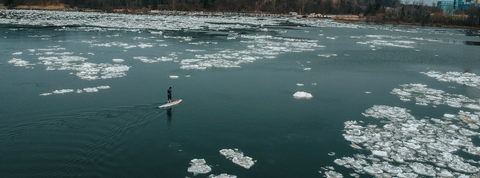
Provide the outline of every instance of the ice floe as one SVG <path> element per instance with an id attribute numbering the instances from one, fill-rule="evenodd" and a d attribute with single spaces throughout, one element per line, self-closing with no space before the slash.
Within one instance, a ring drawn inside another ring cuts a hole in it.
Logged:
<path id="1" fill-rule="evenodd" d="M 206 174 L 210 172 L 212 170 L 210 166 L 205 163 L 207 162 L 203 159 L 193 159 L 190 164 L 192 165 L 186 170 L 189 172 L 193 173 L 195 175 L 202 174 Z"/>
<path id="2" fill-rule="evenodd" d="M 343 175 L 340 173 L 336 172 L 332 170 L 328 171 L 325 172 L 325 177 L 330 178 L 343 178 Z"/>
<path id="3" fill-rule="evenodd" d="M 343 157 L 334 161 L 337 165 L 352 169 L 361 174 L 370 174 L 375 176 L 388 177 L 405 177 L 434 176 L 448 177 L 469 174 L 477 175 L 479 171 L 479 163 L 476 161 L 471 161 L 457 154 L 459 150 L 472 155 L 476 155 L 480 154 L 480 147 L 476 147 L 473 143 L 471 138 L 479 135 L 478 131 L 472 131 L 478 129 L 477 125 L 480 117 L 480 112 L 473 113 L 459 110 L 458 114 L 444 114 L 443 119 L 430 118 L 418 119 L 411 115 L 409 110 L 404 108 L 381 105 L 376 105 L 364 111 L 363 116 L 376 118 L 382 120 L 382 125 L 364 125 L 360 124 L 356 121 L 346 121 L 343 135 L 346 140 L 358 144 L 366 149 L 371 151 L 371 155 L 356 154 L 352 157 Z M 471 129 L 473 123 L 475 129 Z"/>
<path id="4" fill-rule="evenodd" d="M 209 53 L 196 55 L 193 61 L 182 61 L 180 69 L 195 69 L 204 70 L 212 67 L 223 68 L 239 68 L 241 64 L 253 62 L 260 59 L 273 59 L 280 54 L 297 52 L 312 51 L 326 46 L 319 45 L 317 40 L 302 39 L 268 35 L 258 35 L 242 34 L 234 33 L 239 29 L 254 29 L 264 25 L 279 25 L 283 21 L 275 18 L 269 19 L 261 19 L 254 17 L 230 17 L 212 16 L 208 18 L 201 16 L 173 16 L 151 15 L 116 14 L 100 13 L 64 12 L 35 11 L 13 10 L 7 13 L 0 21 L 3 24 L 12 24 L 58 26 L 83 26 L 76 28 L 63 28 L 57 30 L 73 30 L 94 31 L 121 30 L 141 33 L 144 30 L 152 34 L 154 38 L 174 39 L 180 42 L 188 42 L 193 45 L 214 45 L 219 42 L 213 41 L 195 41 L 195 37 L 187 36 L 164 35 L 164 30 L 173 31 L 179 31 L 200 30 L 209 29 L 210 33 L 221 33 L 217 31 L 229 31 L 228 39 L 236 39 L 250 47 L 244 50 L 236 50 L 230 49 L 217 51 L 208 49 Z M 131 44 L 120 41 L 103 43 L 98 40 L 83 40 L 82 43 L 90 44 L 91 47 L 118 47 L 127 49 L 134 48 L 152 48 L 157 43 L 140 42 L 136 44 Z M 150 63 L 162 61 L 172 61 L 172 57 L 135 57 L 145 63 Z M 66 49 L 61 47 L 45 49 L 35 49 L 36 51 L 45 52 L 52 52 Z M 186 51 L 192 53 L 207 52 L 201 49 L 187 49 Z M 134 37 L 133 40 L 145 40 L 150 38 L 142 36 L 143 37 Z M 118 34 L 114 35 L 108 35 L 108 37 L 121 36 Z M 158 44 L 160 46 L 169 46 L 165 44 Z M 95 22 L 88 19 L 96 19 Z M 309 23 L 311 22 L 305 21 L 301 23 Z M 157 42 L 165 41 L 160 39 Z"/>
<path id="5" fill-rule="evenodd" d="M 409 48 L 414 48 L 416 43 L 417 42 L 411 41 L 407 41 L 395 40 L 391 41 L 385 40 L 370 40 L 372 41 L 358 42 L 356 43 L 359 44 L 369 45 L 380 46 L 387 46 L 392 47 Z"/>
<path id="6" fill-rule="evenodd" d="M 337 56 L 337 54 L 318 54 L 319 57 L 327 57 L 325 58 L 333 57 Z"/>
<path id="7" fill-rule="evenodd" d="M 280 37 L 276 37 L 268 35 L 240 35 L 241 43 L 251 44 L 253 43 L 256 45 L 248 45 L 247 50 L 235 50 L 231 49 L 221 50 L 215 53 L 195 55 L 195 58 L 191 59 L 185 59 L 181 61 L 181 69 L 197 69 L 204 70 L 211 67 L 222 68 L 236 68 L 240 67 L 240 64 L 251 63 L 260 59 L 268 59 L 275 58 L 275 56 L 289 52 L 296 52 L 311 51 L 322 46 L 318 45 L 316 40 L 310 40 L 296 39 Z"/>
<path id="8" fill-rule="evenodd" d="M 427 85 L 421 84 L 403 84 L 401 89 L 396 88 L 391 91 L 391 93 L 399 96 L 401 101 L 408 101 L 415 100 L 416 104 L 419 105 L 428 106 L 429 104 L 438 105 L 446 105 L 457 108 L 463 107 L 473 109 L 480 110 L 480 102 L 462 95 L 456 94 L 449 94 L 444 91 L 430 88 L 427 88 Z"/>
<path id="9" fill-rule="evenodd" d="M 139 56 L 137 57 L 133 57 L 133 59 L 136 59 L 141 61 L 145 63 L 152 63 L 159 62 L 159 61 L 155 59 L 151 59 L 147 57 L 143 56 Z"/>
<path id="10" fill-rule="evenodd" d="M 109 86 L 99 86 L 97 87 L 89 87 L 81 89 L 73 90 L 75 89 L 65 89 L 55 90 L 51 93 L 43 93 L 39 95 L 42 96 L 48 96 L 52 94 L 60 94 L 71 93 L 76 91 L 76 93 L 81 93 L 85 92 L 89 93 L 94 92 L 99 92 L 97 91 L 102 90 L 108 89 L 111 87 Z"/>
<path id="11" fill-rule="evenodd" d="M 71 52 L 61 52 L 59 53 L 51 51 L 56 51 L 67 50 L 58 46 L 54 46 L 44 49 L 36 49 L 36 51 L 48 51 L 43 53 L 37 53 L 37 55 L 43 55 L 38 58 L 39 63 L 33 64 L 26 61 L 15 59 L 10 61 L 18 66 L 22 66 L 42 64 L 45 66 L 47 71 L 56 70 L 63 70 L 78 71 L 74 74 L 80 78 L 86 80 L 90 80 L 105 79 L 116 78 L 126 76 L 126 71 L 128 71 L 130 67 L 125 65 L 105 63 L 97 63 L 87 62 L 88 58 L 83 57 L 79 56 L 73 56 Z"/>
<path id="12" fill-rule="evenodd" d="M 301 91 L 297 91 L 293 96 L 295 97 L 293 98 L 301 99 L 303 98 L 308 99 L 313 97 L 312 94 L 305 92 Z"/>
<path id="13" fill-rule="evenodd" d="M 74 90 L 72 89 L 59 89 L 61 90 L 56 90 L 51 93 L 57 94 L 61 94 L 74 92 Z"/>
<path id="14" fill-rule="evenodd" d="M 32 64 L 28 61 L 27 61 L 20 59 L 14 58 L 10 60 L 9 59 L 8 63 L 13 64 L 15 66 L 30 68 L 32 68 L 28 66 L 32 66 L 36 64 Z"/>
<path id="15" fill-rule="evenodd" d="M 112 62 L 119 63 L 121 63 L 125 60 L 123 59 L 112 59 Z"/>
<path id="16" fill-rule="evenodd" d="M 223 173 L 219 175 L 212 175 L 214 174 L 209 175 L 209 178 L 237 178 L 237 176 L 233 175 L 225 174 L 227 173 Z"/>
<path id="17" fill-rule="evenodd" d="M 251 157 L 245 156 L 244 155 L 240 150 L 236 149 L 222 149 L 221 151 L 220 149 L 220 154 L 226 157 L 227 159 L 232 160 L 232 162 L 245 168 L 248 169 L 254 165 L 255 163 L 255 162 Z"/>
<path id="18" fill-rule="evenodd" d="M 455 82 L 459 84 L 465 85 L 473 87 L 480 88 L 480 77 L 473 73 L 463 72 L 448 72 L 444 73 L 437 71 L 431 71 L 427 72 L 421 72 L 421 73 L 433 78 L 437 79 L 438 81 L 447 82 Z"/>

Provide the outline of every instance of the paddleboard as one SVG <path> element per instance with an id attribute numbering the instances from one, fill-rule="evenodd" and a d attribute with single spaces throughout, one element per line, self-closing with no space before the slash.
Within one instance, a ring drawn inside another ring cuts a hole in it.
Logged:
<path id="1" fill-rule="evenodd" d="M 183 100 L 181 99 L 174 101 L 170 103 L 169 103 L 159 106 L 159 108 L 165 108 L 173 106 L 178 104 Z"/>

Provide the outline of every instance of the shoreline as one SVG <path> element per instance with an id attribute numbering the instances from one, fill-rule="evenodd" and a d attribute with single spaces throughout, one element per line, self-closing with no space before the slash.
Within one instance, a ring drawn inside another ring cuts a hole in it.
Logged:
<path id="1" fill-rule="evenodd" d="M 0 4 L 0 8 L 5 10 L 9 9 L 22 10 L 36 10 L 59 11 L 67 11 L 88 12 L 105 12 L 103 11 L 98 9 L 80 8 L 66 8 L 64 4 L 44 6 L 26 6 L 6 7 Z M 394 22 L 388 21 L 383 23 L 385 24 L 400 25 L 421 26 L 435 27 L 452 28 L 466 29 L 471 30 L 476 30 L 480 35 L 480 27 L 462 26 L 455 25 L 435 24 L 426 24 L 422 25 L 421 23 L 416 23 L 414 24 L 406 22 Z M 152 10 L 148 11 L 142 10 L 128 9 L 126 13 L 135 14 L 145 14 L 145 12 L 153 15 L 156 14 L 160 14 L 165 13 L 170 14 L 174 13 L 180 15 L 190 13 L 199 13 L 197 12 L 181 11 L 159 10 Z M 355 24 L 368 23 L 365 18 L 359 18 L 354 20 L 347 18 L 333 18 L 331 19 L 337 22 Z M 264 16 L 278 16 L 289 17 L 285 14 L 274 14 L 263 12 L 220 12 L 223 14 L 245 14 L 243 15 L 250 14 L 250 15 L 257 14 L 261 14 Z M 104 13 L 125 13 L 124 9 L 115 9 L 111 12 L 106 12 Z M 219 12 L 202 12 L 206 14 L 204 15 L 211 14 L 221 13 Z M 295 17 L 294 15 L 290 17 Z"/>

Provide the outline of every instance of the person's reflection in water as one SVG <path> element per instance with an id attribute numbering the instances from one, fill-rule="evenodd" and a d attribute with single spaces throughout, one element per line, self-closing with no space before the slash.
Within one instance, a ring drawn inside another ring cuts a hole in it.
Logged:
<path id="1" fill-rule="evenodd" d="M 171 108 L 167 108 L 167 120 L 168 124 L 170 124 L 172 117 L 172 108 L 170 107 Z"/>

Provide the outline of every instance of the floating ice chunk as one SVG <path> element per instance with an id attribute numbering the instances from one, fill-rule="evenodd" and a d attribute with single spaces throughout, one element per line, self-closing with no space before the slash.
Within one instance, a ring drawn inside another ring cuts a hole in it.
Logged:
<path id="1" fill-rule="evenodd" d="M 413 150 L 417 150 L 421 148 L 422 148 L 422 146 L 418 144 L 414 143 L 407 142 L 403 142 L 404 146 L 408 148 L 415 149 Z"/>
<path id="2" fill-rule="evenodd" d="M 394 166 L 386 162 L 383 162 L 381 166 L 380 166 L 382 170 L 391 174 L 398 174 L 403 172 L 402 168 L 400 167 Z"/>
<path id="3" fill-rule="evenodd" d="M 81 89 L 77 89 L 76 92 L 77 93 L 90 92 L 98 92 L 98 89 L 108 89 L 111 87 L 107 86 L 97 86 L 99 87 L 94 87 Z M 63 89 L 61 90 L 56 90 L 51 93 L 45 93 L 39 95 L 43 96 L 47 96 L 52 94 L 53 93 L 57 94 L 61 94 L 68 93 L 76 91 L 72 89 Z"/>
<path id="4" fill-rule="evenodd" d="M 473 73 L 463 72 L 465 73 L 457 72 L 448 72 L 444 73 L 437 71 L 430 71 L 428 72 L 421 72 L 421 73 L 433 78 L 437 79 L 438 81 L 449 82 L 456 82 L 456 83 L 474 87 L 480 88 L 480 77 Z"/>
<path id="5" fill-rule="evenodd" d="M 361 143 L 366 142 L 370 139 L 368 137 L 361 135 L 362 136 L 349 135 L 345 134 L 343 135 L 346 140 L 356 143 Z M 356 147 L 358 147 L 357 145 Z"/>
<path id="6" fill-rule="evenodd" d="M 435 170 L 430 166 L 427 166 L 421 163 L 413 162 L 415 163 L 413 163 L 409 165 L 413 170 L 416 173 L 421 175 L 430 176 L 435 176 L 436 174 Z"/>
<path id="7" fill-rule="evenodd" d="M 458 131 L 462 134 L 467 136 L 471 136 L 480 135 L 478 134 L 480 133 L 476 132 L 463 128 L 462 128 Z"/>
<path id="8" fill-rule="evenodd" d="M 109 89 L 111 87 L 109 86 L 99 86 L 95 88 L 99 89 Z"/>
<path id="9" fill-rule="evenodd" d="M 359 129 L 352 129 L 350 130 L 346 130 L 346 133 L 350 135 L 360 135 L 365 134 Z"/>
<path id="10" fill-rule="evenodd" d="M 414 117 L 408 113 L 408 110 L 404 108 L 386 106 L 384 105 L 375 105 L 371 108 L 367 109 L 363 115 L 367 117 L 382 118 L 386 118 L 393 121 L 401 121 L 414 119 Z"/>
<path id="11" fill-rule="evenodd" d="M 221 151 L 220 149 L 220 154 L 221 154 L 227 158 L 227 159 L 232 160 L 232 162 L 245 168 L 248 169 L 252 166 L 254 165 L 255 161 L 253 161 L 251 157 L 245 156 L 243 154 L 240 150 L 236 149 L 222 149 Z"/>
<path id="12" fill-rule="evenodd" d="M 475 173 L 479 171 L 479 169 L 477 167 L 473 166 L 468 163 L 464 163 L 461 159 L 460 157 L 455 155 L 454 157 L 453 155 L 453 159 L 452 161 L 448 163 L 448 167 L 456 171 L 468 173 Z"/>
<path id="13" fill-rule="evenodd" d="M 478 110 L 480 110 L 480 105 L 476 104 L 467 104 L 463 106 L 466 108 Z"/>
<path id="14" fill-rule="evenodd" d="M 430 104 L 439 105 L 443 104 L 452 107 L 459 108 L 463 106 L 468 108 L 475 109 L 480 109 L 480 103 L 463 95 L 451 94 L 443 92 L 445 91 L 428 88 L 427 89 L 426 85 L 420 84 L 406 84 L 400 85 L 404 89 L 393 89 L 391 93 L 399 96 L 402 101 L 410 101 L 411 97 L 415 99 L 417 105 L 421 105 L 426 106 Z"/>
<path id="15" fill-rule="evenodd" d="M 36 64 L 32 64 L 27 61 L 20 59 L 14 58 L 8 61 L 8 63 L 14 64 L 14 66 L 24 67 L 27 66 L 34 65 Z"/>
<path id="16" fill-rule="evenodd" d="M 304 84 L 298 83 L 295 85 L 300 86 L 304 86 Z"/>
<path id="17" fill-rule="evenodd" d="M 418 132 L 419 130 L 417 129 L 417 125 L 406 124 L 402 124 L 402 128 L 401 129 L 402 131 L 411 132 Z"/>
<path id="18" fill-rule="evenodd" d="M 470 154 L 475 155 L 480 155 L 480 147 L 468 146 L 467 148 L 462 151 L 464 151 Z"/>
<path id="19" fill-rule="evenodd" d="M 304 68 L 304 70 L 308 71 L 312 69 L 310 68 Z"/>
<path id="20" fill-rule="evenodd" d="M 380 105 L 376 105 L 368 109 L 362 114 L 367 117 L 372 117 L 385 120 L 381 121 L 386 124 L 382 127 L 378 127 L 374 125 L 361 126 L 357 121 L 349 121 L 345 122 L 344 138 L 349 141 L 353 141 L 361 142 L 366 149 L 373 153 L 366 158 L 371 162 L 362 163 L 362 165 L 353 166 L 354 161 L 347 158 L 335 159 L 334 163 L 347 168 L 351 168 L 360 173 L 365 172 L 377 176 L 417 177 L 419 176 L 442 176 L 449 177 L 453 174 L 448 171 L 451 169 L 456 171 L 470 174 L 479 172 L 478 162 L 471 160 L 465 160 L 456 154 L 458 150 L 462 150 L 466 153 L 473 155 L 480 155 L 480 149 L 473 145 L 471 137 L 480 135 L 480 133 L 467 129 L 469 128 L 473 129 L 478 128 L 477 122 L 479 119 L 480 112 L 472 113 L 463 111 L 459 111 L 458 115 L 448 114 L 444 114 L 444 119 L 422 119 L 418 120 L 410 114 L 407 109 Z M 389 166 L 388 162 L 397 162 L 400 166 Z M 389 161 L 379 165 L 380 160 L 379 158 Z M 419 84 L 414 86 L 421 88 L 425 86 Z M 450 169 L 442 171 L 447 165 Z M 366 159 L 363 157 L 358 156 L 359 159 Z M 383 173 L 375 169 L 382 169 Z M 465 122 L 466 118 L 471 121 Z M 387 172 L 392 175 L 386 175 Z M 458 125 L 451 124 L 458 123 Z"/>
<path id="21" fill-rule="evenodd" d="M 331 152 L 327 154 L 330 156 L 335 156 L 335 152 Z"/>
<path id="22" fill-rule="evenodd" d="M 138 47 L 143 48 L 149 48 L 153 47 L 153 44 L 147 43 L 139 43 L 141 44 L 137 45 Z"/>
<path id="23" fill-rule="evenodd" d="M 424 137 L 415 137 L 414 139 L 420 142 L 427 143 L 434 143 L 435 141 L 435 139 L 434 138 Z"/>
<path id="24" fill-rule="evenodd" d="M 442 169 L 440 173 L 437 173 L 437 176 L 442 177 L 454 177 L 454 175 L 447 170 L 446 169 Z"/>
<path id="25" fill-rule="evenodd" d="M 480 128 L 479 126 L 475 124 L 469 123 L 468 125 L 470 129 L 475 129 L 475 130 Z"/>
<path id="26" fill-rule="evenodd" d="M 174 59 L 175 58 L 168 57 L 162 56 L 164 57 L 156 58 L 157 61 L 167 62 L 165 61 L 173 61 Z"/>
<path id="27" fill-rule="evenodd" d="M 231 175 L 223 173 L 219 175 L 212 175 L 214 174 L 209 175 L 209 178 L 237 178 L 237 176 L 235 175 Z"/>
<path id="28" fill-rule="evenodd" d="M 400 173 L 396 175 L 400 178 L 414 178 L 418 177 L 418 175 L 414 173 Z"/>
<path id="29" fill-rule="evenodd" d="M 388 155 L 386 151 L 384 151 L 372 150 L 372 154 L 375 156 L 383 157 L 387 157 Z"/>
<path id="30" fill-rule="evenodd" d="M 417 43 L 413 41 L 392 40 L 370 40 L 372 41 L 358 42 L 357 43 L 357 44 L 361 44 L 370 45 L 368 44 L 375 46 L 387 46 L 392 47 L 409 48 L 414 48 L 414 45 Z"/>
<path id="31" fill-rule="evenodd" d="M 456 115 L 448 114 L 444 114 L 444 117 L 449 118 L 454 118 L 455 116 Z"/>
<path id="32" fill-rule="evenodd" d="M 371 92 L 367 91 L 364 92 L 367 94 L 371 94 Z"/>
<path id="33" fill-rule="evenodd" d="M 195 175 L 200 174 L 204 174 L 208 173 L 212 170 L 210 166 L 206 165 L 206 161 L 203 159 L 194 159 L 192 160 L 191 161 L 191 166 L 186 170 L 189 172 L 193 173 Z"/>
<path id="34" fill-rule="evenodd" d="M 15 52 L 11 55 L 22 55 L 24 53 L 22 52 Z"/>
<path id="35" fill-rule="evenodd" d="M 180 77 L 175 75 L 170 75 L 169 78 L 174 79 L 178 79 Z"/>
<path id="36" fill-rule="evenodd" d="M 55 94 L 61 94 L 73 92 L 75 91 L 72 89 L 62 89 L 60 90 L 56 90 L 52 92 Z"/>
<path id="37" fill-rule="evenodd" d="M 326 57 L 327 58 L 337 56 L 337 54 L 318 54 L 319 57 Z"/>
<path id="38" fill-rule="evenodd" d="M 428 143 L 427 146 L 429 148 L 437 150 L 444 152 L 454 152 L 458 150 L 459 148 L 455 146 L 448 145 L 444 143 L 438 142 L 434 143 Z"/>
<path id="39" fill-rule="evenodd" d="M 308 99 L 314 97 L 309 93 L 301 91 L 297 91 L 293 96 L 295 97 L 293 98 L 301 99 L 303 98 Z"/>
<path id="40" fill-rule="evenodd" d="M 343 159 L 335 159 L 334 162 L 335 163 L 338 165 L 343 166 L 349 163 L 345 160 Z"/>
<path id="41" fill-rule="evenodd" d="M 190 49 L 186 49 L 186 51 L 191 52 L 203 52 L 207 50 L 200 50 Z"/>
<path id="42" fill-rule="evenodd" d="M 343 175 L 340 173 L 336 172 L 332 170 L 328 171 L 325 172 L 325 177 L 330 178 L 343 178 Z"/>
<path id="43" fill-rule="evenodd" d="M 384 171 L 379 168 L 371 166 L 365 166 L 367 167 L 363 167 L 363 170 L 368 173 L 373 175 L 378 174 L 384 173 L 382 172 Z"/>
<path id="44" fill-rule="evenodd" d="M 86 92 L 98 92 L 98 89 L 96 88 L 84 88 L 83 90 Z"/>
<path id="45" fill-rule="evenodd" d="M 123 59 L 112 59 L 113 62 L 117 63 L 121 63 L 125 60 Z"/>
<path id="46" fill-rule="evenodd" d="M 150 31 L 151 34 L 160 35 L 164 34 L 163 33 L 163 31 Z"/>
<path id="47" fill-rule="evenodd" d="M 152 59 L 151 59 L 147 57 L 143 56 L 139 56 L 137 57 L 133 57 L 133 58 L 141 61 L 145 63 L 155 63 L 160 61 Z"/>

